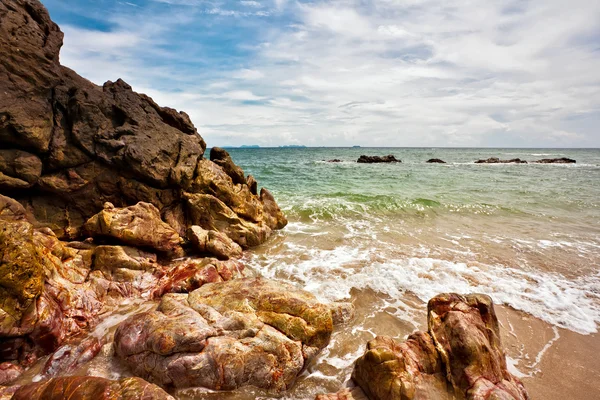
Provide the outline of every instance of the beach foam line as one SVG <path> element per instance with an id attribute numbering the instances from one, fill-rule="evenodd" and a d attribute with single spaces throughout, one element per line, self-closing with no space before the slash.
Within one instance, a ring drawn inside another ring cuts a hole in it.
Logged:
<path id="1" fill-rule="evenodd" d="M 413 258 L 383 260 L 372 250 L 342 246 L 329 250 L 309 248 L 301 245 L 294 245 L 289 248 L 289 253 L 271 256 L 266 259 L 255 257 L 250 260 L 250 265 L 266 277 L 284 278 L 300 284 L 322 301 L 335 301 L 349 298 L 351 289 L 370 289 L 385 295 L 387 305 L 397 308 L 396 317 L 414 324 L 422 319 L 422 310 L 416 310 L 401 300 L 406 293 L 412 293 L 424 302 L 438 294 L 446 292 L 469 293 L 483 293 L 491 296 L 495 302 L 508 305 L 554 325 L 582 334 L 596 333 L 600 317 L 600 273 L 580 277 L 575 280 L 570 280 L 557 273 L 514 268 L 502 265 L 487 265 L 479 263 L 465 263 L 429 258 Z"/>

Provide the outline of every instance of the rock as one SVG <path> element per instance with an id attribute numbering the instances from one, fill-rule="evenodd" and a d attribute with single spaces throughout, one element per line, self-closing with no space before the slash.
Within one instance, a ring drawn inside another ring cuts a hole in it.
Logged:
<path id="1" fill-rule="evenodd" d="M 174 400 L 174 398 L 157 386 L 149 383 L 139 378 L 127 378 L 115 381 L 97 377 L 81 376 L 55 378 L 45 381 L 22 386 L 15 391 L 12 400 L 87 400 L 91 399 L 100 400 Z"/>
<path id="2" fill-rule="evenodd" d="M 326 394 L 317 395 L 315 400 L 368 400 L 367 396 L 364 393 L 359 387 L 353 387 L 351 388 L 346 388 L 342 389 L 336 393 Z"/>
<path id="3" fill-rule="evenodd" d="M 569 164 L 576 163 L 576 160 L 564 157 L 560 158 L 548 159 L 542 159 L 534 162 L 536 163 L 540 163 L 547 164 L 552 163 L 565 164 Z"/>
<path id="4" fill-rule="evenodd" d="M 343 161 L 339 159 L 330 159 L 332 160 L 328 160 L 327 162 L 332 163 L 338 163 Z"/>
<path id="5" fill-rule="evenodd" d="M 188 239 L 195 247 L 198 252 L 203 253 L 207 253 L 213 255 L 217 258 L 222 260 L 226 260 L 230 258 L 238 258 L 242 256 L 242 249 L 238 244 L 234 242 L 225 234 L 212 230 L 205 230 L 198 226 L 194 225 L 188 229 Z"/>
<path id="6" fill-rule="evenodd" d="M 42 224 L 49 227 L 62 239 L 82 239 L 81 227 L 109 201 L 120 208 L 144 202 L 153 204 L 180 235 L 184 235 L 189 226 L 182 211 L 186 193 L 204 193 L 214 195 L 225 203 L 239 216 L 254 223 L 262 223 L 262 205 L 254 187 L 248 184 L 242 171 L 224 150 L 213 148 L 212 162 L 203 158 L 206 145 L 186 113 L 157 105 L 150 97 L 134 92 L 130 86 L 120 79 L 97 86 L 58 63 L 63 34 L 38 0 L 4 0 L 0 5 L 0 163 L 0 189 L 7 189 Z M 228 180 L 223 181 L 206 163 L 218 168 Z M 209 176 L 197 176 L 205 171 Z"/>
<path id="7" fill-rule="evenodd" d="M 247 184 L 250 190 L 250 191 L 253 195 L 257 195 L 258 193 L 258 184 L 254 177 L 252 175 L 248 175 L 247 179 Z"/>
<path id="8" fill-rule="evenodd" d="M 42 379 L 46 379 L 58 376 L 63 376 L 68 374 L 74 372 L 76 368 L 95 357 L 100 351 L 104 342 L 94 336 L 90 336 L 82 341 L 78 344 L 67 344 L 57 349 L 48 359 L 39 375 Z"/>
<path id="9" fill-rule="evenodd" d="M 42 256 L 34 242 L 33 227 L 25 218 L 25 212 L 23 208 L 9 201 L 1 195 L 0 205 L 4 204 L 0 216 L 0 312 L 6 313 L 15 320 L 19 320 L 27 309 L 31 306 L 42 291 L 44 282 L 44 270 Z"/>
<path id="10" fill-rule="evenodd" d="M 442 160 L 437 158 L 432 158 L 434 159 L 430 159 L 426 162 L 429 163 L 439 163 L 441 164 L 446 163 L 446 162 Z"/>
<path id="11" fill-rule="evenodd" d="M 247 184 L 247 178 L 246 180 L 243 170 L 239 166 L 235 165 L 227 151 L 221 148 L 217 147 L 213 147 L 210 152 L 210 160 L 221 167 L 231 178 L 234 184 Z"/>
<path id="12" fill-rule="evenodd" d="M 333 325 L 331 307 L 318 303 L 311 294 L 281 283 L 254 278 L 207 284 L 187 295 L 165 295 L 156 311 L 138 314 L 120 324 L 115 334 L 115 353 L 135 374 L 163 386 L 182 388 L 198 386 L 214 390 L 229 390 L 248 385 L 278 391 L 289 388 L 307 363 L 329 342 Z"/>
<path id="13" fill-rule="evenodd" d="M 344 302 L 334 302 L 330 304 L 332 314 L 333 324 L 336 325 L 346 324 L 355 318 L 355 308 L 352 303 Z"/>
<path id="14" fill-rule="evenodd" d="M 38 180 L 42 172 L 42 161 L 35 155 L 22 151 L 13 149 L 9 150 L 0 149 L 0 188 L 5 189 L 19 189 L 28 188 L 34 185 Z"/>
<path id="15" fill-rule="evenodd" d="M 275 230 L 283 229 L 287 225 L 288 221 L 276 202 L 272 194 L 265 188 L 261 188 L 260 194 L 260 198 L 264 208 L 265 213 L 264 220 L 266 224 L 270 229 Z"/>
<path id="16" fill-rule="evenodd" d="M 88 220 L 84 226 L 84 232 L 90 236 L 104 238 L 113 238 L 122 243 L 140 247 L 153 249 L 172 257 L 179 257 L 184 254 L 181 246 L 182 240 L 176 231 L 167 224 L 161 220 L 159 210 L 150 203 L 140 202 L 136 205 L 124 208 L 115 208 L 111 203 L 106 203 L 103 210 Z"/>
<path id="17" fill-rule="evenodd" d="M 157 267 L 157 256 L 152 253 L 146 252 L 137 248 L 126 246 L 101 245 L 95 248 L 93 254 L 93 259 L 92 268 L 103 272 L 109 276 L 117 269 L 139 270 L 144 271 L 152 269 Z"/>
<path id="18" fill-rule="evenodd" d="M 527 161 L 519 159 L 519 158 L 507 160 L 502 160 L 498 158 L 494 157 L 490 157 L 492 158 L 487 158 L 489 159 L 475 161 L 475 163 L 482 164 L 482 163 L 486 164 L 507 163 L 525 164 L 528 162 Z"/>
<path id="19" fill-rule="evenodd" d="M 239 217 L 236 213 L 223 202 L 214 196 L 206 194 L 189 194 L 187 197 L 187 213 L 189 217 L 189 223 L 192 225 L 197 225 L 207 230 L 212 230 L 221 232 L 225 234 L 244 249 L 261 244 L 270 236 L 272 229 L 264 223 L 256 224 Z"/>
<path id="20" fill-rule="evenodd" d="M 357 161 L 359 163 L 393 163 L 397 162 L 399 163 L 402 161 L 397 159 L 392 155 L 382 156 L 373 156 L 361 155 Z"/>
<path id="21" fill-rule="evenodd" d="M 9 384 L 15 380 L 24 372 L 23 368 L 18 365 L 14 363 L 8 362 L 0 363 L 0 386 Z"/>
<path id="22" fill-rule="evenodd" d="M 371 400 L 450 399 L 502 399 L 525 400 L 529 398 L 521 382 L 508 372 L 504 352 L 501 346 L 498 323 L 490 297 L 483 295 L 473 295 L 441 294 L 430 300 L 428 306 L 428 331 L 411 334 L 405 342 L 400 343 L 389 337 L 377 337 L 368 344 L 366 353 L 356 362 L 352 377 Z"/>

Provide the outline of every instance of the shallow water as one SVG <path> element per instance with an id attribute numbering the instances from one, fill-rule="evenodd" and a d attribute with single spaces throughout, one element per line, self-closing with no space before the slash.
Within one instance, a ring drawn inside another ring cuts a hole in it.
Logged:
<path id="1" fill-rule="evenodd" d="M 512 372 L 528 379 L 538 379 L 542 376 L 540 364 L 558 339 L 560 328 L 586 335 L 597 332 L 600 313 L 600 150 L 512 149 L 355 149 L 311 148 L 307 149 L 230 149 L 231 156 L 247 173 L 254 174 L 260 185 L 270 189 L 290 220 L 289 226 L 247 256 L 251 268 L 261 275 L 291 281 L 326 301 L 350 299 L 358 306 L 358 319 L 336 333 L 332 344 L 304 374 L 286 398 L 312 398 L 317 393 L 338 388 L 349 378 L 352 363 L 364 350 L 365 343 L 376 335 L 385 334 L 402 339 L 414 330 L 425 328 L 426 301 L 439 292 L 487 293 L 498 303 L 550 324 L 544 337 L 518 338 L 514 332 L 533 332 L 536 324 L 525 318 L 516 318 L 502 329 L 516 343 L 508 350 Z M 524 159 L 529 161 L 562 156 L 577 159 L 576 165 L 526 164 L 481 165 L 472 161 L 491 157 Z M 402 164 L 358 164 L 354 161 L 362 154 L 385 155 L 390 153 L 402 160 Z M 428 158 L 442 158 L 448 164 L 426 164 Z M 251 398 L 260 394 L 237 393 L 228 398 Z M 518 340 L 529 340 L 527 350 Z M 336 158 L 344 161 L 340 163 L 324 162 Z"/>

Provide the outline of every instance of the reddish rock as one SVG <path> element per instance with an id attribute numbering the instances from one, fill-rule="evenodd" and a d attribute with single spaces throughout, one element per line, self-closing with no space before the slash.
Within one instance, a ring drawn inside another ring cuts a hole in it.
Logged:
<path id="1" fill-rule="evenodd" d="M 490 296 L 474 295 L 441 294 L 430 300 L 428 306 L 428 332 L 418 332 L 411 335 L 403 343 L 388 337 L 377 337 L 368 343 L 366 353 L 356 361 L 352 378 L 371 400 L 458 400 L 462 399 L 471 400 L 497 399 L 510 400 L 527 400 L 529 397 L 522 383 L 508 372 L 504 352 L 501 346 L 498 323 Z M 346 391 L 337 394 L 327 395 L 319 399 L 337 399 L 346 398 Z"/>
<path id="2" fill-rule="evenodd" d="M 22 386 L 15 391 L 12 400 L 62 400 L 66 399 L 74 400 L 174 400 L 174 398 L 157 386 L 149 383 L 139 378 L 127 378 L 115 381 L 97 377 L 76 376 L 56 378 L 41 382 Z"/>
<path id="3" fill-rule="evenodd" d="M 197 251 L 201 253 L 207 253 L 214 256 L 219 259 L 224 260 L 231 258 L 240 258 L 242 255 L 242 249 L 238 244 L 234 242 L 226 235 L 217 231 L 210 230 L 209 231 L 195 225 L 188 229 L 188 239 L 194 246 Z"/>

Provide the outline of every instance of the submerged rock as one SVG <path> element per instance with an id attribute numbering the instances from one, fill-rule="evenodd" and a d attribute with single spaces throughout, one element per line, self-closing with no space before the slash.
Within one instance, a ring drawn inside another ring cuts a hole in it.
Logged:
<path id="1" fill-rule="evenodd" d="M 38 383 L 33 383 L 19 387 L 14 392 L 11 400 L 62 400 L 66 399 L 73 400 L 173 400 L 175 399 L 162 389 L 139 378 L 127 378 L 115 381 L 97 377 L 76 376 L 56 378 Z"/>
<path id="2" fill-rule="evenodd" d="M 547 164 L 552 163 L 565 164 L 569 164 L 576 163 L 576 160 L 564 157 L 561 158 L 545 159 L 538 160 L 533 162 L 538 163 Z"/>
<path id="3" fill-rule="evenodd" d="M 519 158 L 507 160 L 502 160 L 498 158 L 494 157 L 492 157 L 487 159 L 475 161 L 475 163 L 480 164 L 484 163 L 485 164 L 507 163 L 525 164 L 528 162 L 527 161 L 519 159 Z"/>
<path id="4" fill-rule="evenodd" d="M 504 351 L 501 346 L 498 323 L 490 296 L 474 295 L 441 294 L 431 299 L 428 305 L 428 332 L 416 332 L 401 343 L 389 337 L 377 337 L 368 343 L 366 353 L 356 361 L 352 378 L 371 400 L 433 400 L 486 399 L 525 400 L 530 399 L 522 383 L 508 372 Z M 317 397 L 324 400 L 350 398 L 346 389 L 336 394 Z"/>
<path id="5" fill-rule="evenodd" d="M 289 388 L 307 363 L 328 344 L 333 328 L 332 309 L 328 306 L 320 303 L 310 294 L 286 284 L 260 279 L 240 279 L 221 283 L 207 284 L 187 295 L 165 295 L 156 311 L 138 314 L 120 324 L 115 334 L 115 354 L 137 375 L 164 386 L 183 388 L 198 386 L 215 390 L 229 390 L 248 385 L 279 391 Z"/>
<path id="6" fill-rule="evenodd" d="M 437 158 L 432 158 L 434 159 L 430 159 L 426 162 L 429 163 L 439 163 L 441 164 L 446 163 L 446 162 L 442 160 Z"/>
<path id="7" fill-rule="evenodd" d="M 383 156 L 373 156 L 361 155 L 357 161 L 359 163 L 399 163 L 402 161 L 397 159 L 396 160 L 395 156 L 391 155 Z"/>

